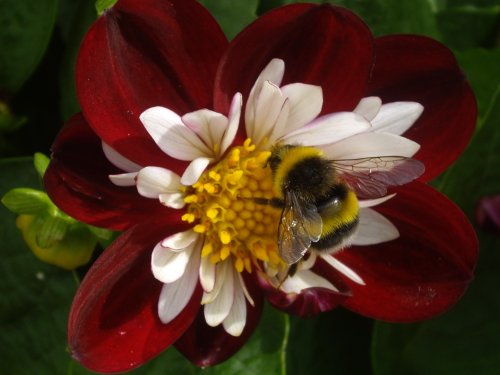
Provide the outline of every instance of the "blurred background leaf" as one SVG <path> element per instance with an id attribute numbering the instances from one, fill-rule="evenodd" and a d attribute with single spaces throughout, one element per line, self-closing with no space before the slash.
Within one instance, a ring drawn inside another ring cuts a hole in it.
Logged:
<path id="1" fill-rule="evenodd" d="M 0 89 L 12 94 L 18 91 L 38 65 L 48 45 L 56 19 L 57 11 L 57 0 L 20 1 L 16 0 L 1 0 L 0 5 L 0 44 L 2 50 L 0 56 Z"/>

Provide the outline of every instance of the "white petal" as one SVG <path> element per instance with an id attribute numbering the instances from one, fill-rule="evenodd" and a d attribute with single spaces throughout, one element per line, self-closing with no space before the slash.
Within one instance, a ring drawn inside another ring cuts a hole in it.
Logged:
<path id="1" fill-rule="evenodd" d="M 257 99 L 255 107 L 254 122 L 246 124 L 247 135 L 252 139 L 255 144 L 259 144 L 262 140 L 271 134 L 278 119 L 285 100 L 278 86 L 266 80 L 263 84 L 262 89 Z"/>
<path id="2" fill-rule="evenodd" d="M 221 275 L 217 274 L 216 278 L 222 277 L 223 281 L 220 290 L 216 298 L 211 302 L 204 305 L 204 313 L 205 319 L 208 325 L 214 327 L 222 323 L 224 319 L 226 319 L 230 312 L 234 299 L 234 292 L 235 282 L 233 273 L 232 262 L 225 261 L 220 271 Z"/>
<path id="3" fill-rule="evenodd" d="M 275 143 L 280 138 L 287 134 L 286 130 L 289 114 L 290 109 L 290 105 L 289 100 L 285 99 L 282 107 L 278 117 L 269 137 L 269 144 L 271 145 Z"/>
<path id="4" fill-rule="evenodd" d="M 400 135 L 410 128 L 420 116 L 425 108 L 422 105 L 416 102 L 391 102 L 393 103 L 384 104 L 372 122 L 372 131 L 390 133 Z"/>
<path id="5" fill-rule="evenodd" d="M 227 129 L 229 123 L 227 117 L 217 112 L 206 109 L 202 109 L 197 111 L 185 114 L 182 118 L 183 123 L 196 133 L 206 146 L 211 152 L 211 156 L 216 156 L 216 151 L 220 146 L 223 136 Z"/>
<path id="6" fill-rule="evenodd" d="M 298 269 L 301 270 L 306 270 L 312 268 L 316 262 L 317 256 L 315 252 L 310 252 L 309 257 L 304 261 L 299 262 L 298 265 Z"/>
<path id="7" fill-rule="evenodd" d="M 369 121 L 372 121 L 376 116 L 380 109 L 382 105 L 382 100 L 378 97 L 366 97 L 361 100 L 353 111 L 354 112 L 363 116 Z"/>
<path id="8" fill-rule="evenodd" d="M 110 146 L 102 141 L 102 148 L 105 155 L 108 160 L 114 165 L 120 169 L 126 172 L 135 172 L 139 171 L 142 167 L 126 158 L 120 154 Z"/>
<path id="9" fill-rule="evenodd" d="M 228 121 L 229 123 L 226 132 L 225 132 L 220 145 L 220 155 L 222 155 L 233 142 L 237 132 L 239 125 L 241 113 L 242 105 L 242 97 L 241 93 L 236 93 L 233 97 L 230 108 L 228 116 Z"/>
<path id="10" fill-rule="evenodd" d="M 225 273 L 223 268 L 227 262 L 221 262 L 216 264 L 215 273 L 215 282 L 213 287 L 211 291 L 203 293 L 202 299 L 201 303 L 202 305 L 210 303 L 214 301 L 223 286 Z"/>
<path id="11" fill-rule="evenodd" d="M 389 220 L 379 213 L 369 208 L 364 208 L 359 210 L 359 222 L 358 229 L 352 240 L 352 245 L 364 246 L 369 245 L 377 244 L 393 240 L 399 237 L 399 233 L 396 227 Z"/>
<path id="12" fill-rule="evenodd" d="M 374 199 L 359 200 L 358 203 L 359 208 L 364 208 L 376 206 L 381 204 L 393 198 L 393 197 L 397 195 L 395 193 L 393 194 L 387 195 L 383 197 Z"/>
<path id="13" fill-rule="evenodd" d="M 349 278 L 351 280 L 361 285 L 365 285 L 365 284 L 361 277 L 353 270 L 349 267 L 332 256 L 328 254 L 323 254 L 325 255 L 321 255 L 321 256 L 327 263 L 345 276 Z"/>
<path id="14" fill-rule="evenodd" d="M 199 276 L 201 285 L 204 291 L 208 293 L 212 292 L 214 288 L 215 284 L 216 265 L 210 261 L 209 256 L 205 256 L 201 258 L 201 262 L 199 270 Z"/>
<path id="15" fill-rule="evenodd" d="M 189 262 L 194 249 L 199 247 L 199 241 L 197 241 L 181 251 L 174 251 L 168 248 L 163 247 L 160 242 L 156 245 L 152 253 L 151 264 L 153 274 L 156 279 L 164 283 L 170 283 L 175 281 L 182 277 Z"/>
<path id="16" fill-rule="evenodd" d="M 180 209 L 184 207 L 186 203 L 185 204 L 184 197 L 185 197 L 184 193 L 161 193 L 159 196 L 159 202 L 168 207 L 176 209 Z"/>
<path id="17" fill-rule="evenodd" d="M 176 233 L 164 239 L 161 243 L 162 247 L 171 249 L 175 250 L 179 250 L 184 249 L 191 245 L 199 238 L 199 234 L 198 234 L 191 229 L 185 231 Z"/>
<path id="18" fill-rule="evenodd" d="M 370 128 L 370 124 L 363 116 L 350 112 L 341 112 L 330 115 L 327 115 L 319 118 L 303 128 L 299 129 L 284 137 L 284 142 L 291 144 L 295 143 L 307 146 L 313 146 L 328 145 L 352 136 L 358 133 L 366 131 Z"/>
<path id="19" fill-rule="evenodd" d="M 201 156 L 212 156 L 213 152 L 202 141 L 195 132 L 183 124 L 181 118 L 174 112 L 166 108 L 160 107 L 152 107 L 143 112 L 140 117 L 141 120 L 146 129 L 161 150 L 171 157 L 181 160 L 192 160 Z"/>
<path id="20" fill-rule="evenodd" d="M 285 278 L 287 279 L 282 283 L 281 288 L 284 292 L 289 293 L 299 293 L 304 289 L 316 287 L 330 289 L 330 290 L 338 292 L 338 289 L 333 286 L 329 281 L 313 272 L 309 270 L 303 270 L 297 272 L 294 276 Z"/>
<path id="21" fill-rule="evenodd" d="M 164 284 L 159 298 L 158 307 L 158 314 L 161 321 L 165 324 L 170 322 L 186 307 L 192 296 L 198 281 L 197 267 L 199 267 L 200 257 L 198 253 L 197 255 L 193 256 L 185 271 L 183 276 L 173 283 Z"/>
<path id="22" fill-rule="evenodd" d="M 163 193 L 179 193 L 182 186 L 180 183 L 180 177 L 173 172 L 167 169 L 159 167 L 145 167 L 139 171 L 136 181 L 138 193 L 141 195 L 148 198 L 159 198 L 159 195 Z"/>
<path id="23" fill-rule="evenodd" d="M 300 83 L 295 83 L 280 87 L 284 97 L 288 99 L 290 107 L 287 124 L 286 125 L 286 132 L 289 133 L 301 128 L 315 119 L 320 114 L 323 102 L 322 88 L 318 86 Z"/>
<path id="24" fill-rule="evenodd" d="M 112 183 L 118 186 L 135 186 L 136 184 L 136 177 L 138 173 L 136 172 L 132 172 L 130 173 L 126 173 L 113 175 L 109 175 L 109 179 L 110 179 Z"/>
<path id="25" fill-rule="evenodd" d="M 205 157 L 200 157 L 193 160 L 186 169 L 183 174 L 180 181 L 183 185 L 188 186 L 195 184 L 213 159 Z"/>
<path id="26" fill-rule="evenodd" d="M 392 156 L 411 157 L 417 152 L 420 146 L 415 142 L 403 137 L 391 134 L 383 133 L 370 132 L 358 134 L 331 145 L 321 147 L 327 157 L 333 160 L 350 159 L 385 156 Z"/>
<path id="27" fill-rule="evenodd" d="M 247 135 L 253 139 L 253 133 L 255 121 L 255 111 L 257 104 L 257 100 L 260 95 L 264 82 L 268 81 L 276 86 L 280 85 L 283 78 L 285 67 L 284 61 L 280 59 L 272 59 L 268 65 L 263 70 L 258 77 L 250 92 L 246 105 L 245 116 L 245 120 Z"/>
<path id="28" fill-rule="evenodd" d="M 242 276 L 241 273 L 238 272 L 237 274 L 240 285 L 247 300 L 251 306 L 255 306 L 255 304 L 246 286 Z"/>
<path id="29" fill-rule="evenodd" d="M 245 326 L 246 322 L 247 311 L 245 297 L 240 285 L 236 283 L 234 290 L 234 301 L 229 314 L 222 322 L 224 328 L 226 332 L 235 337 L 240 336 Z"/>

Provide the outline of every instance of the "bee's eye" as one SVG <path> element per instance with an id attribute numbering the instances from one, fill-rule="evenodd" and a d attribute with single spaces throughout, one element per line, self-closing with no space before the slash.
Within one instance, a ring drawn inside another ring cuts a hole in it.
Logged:
<path id="1" fill-rule="evenodd" d="M 281 162 L 281 158 L 280 157 L 276 155 L 272 155 L 268 160 L 267 163 L 270 167 L 273 172 L 275 172 Z"/>

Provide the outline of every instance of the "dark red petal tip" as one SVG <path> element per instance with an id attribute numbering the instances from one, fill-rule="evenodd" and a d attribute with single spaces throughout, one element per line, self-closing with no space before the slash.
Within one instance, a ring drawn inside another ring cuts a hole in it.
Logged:
<path id="1" fill-rule="evenodd" d="M 77 292 L 71 308 L 68 325 L 68 334 L 69 346 L 73 357 L 91 370 L 104 373 L 122 372 L 137 367 L 157 355 L 180 337 L 193 321 L 199 309 L 201 297 L 201 287 L 197 288 L 185 309 L 170 324 L 162 324 L 158 317 L 157 310 L 158 299 L 162 284 L 154 278 L 150 269 L 150 260 L 152 247 L 163 238 L 184 228 L 166 228 L 165 224 L 159 226 L 154 223 L 145 223 L 126 232 L 110 245 L 88 272 Z"/>
<path id="2" fill-rule="evenodd" d="M 97 20 L 84 38 L 79 52 L 76 71 L 77 94 L 84 114 L 90 125 L 102 139 L 126 157 L 141 165 L 153 165 L 168 166 L 169 159 L 160 151 L 144 128 L 139 119 L 140 114 L 146 109 L 155 106 L 164 106 L 180 114 L 210 106 L 212 102 L 211 96 L 217 64 L 227 44 L 227 40 L 216 22 L 206 9 L 195 0 L 120 0 Z"/>
<path id="3" fill-rule="evenodd" d="M 398 228 L 400 235 L 398 239 L 378 245 L 352 247 L 335 256 L 355 271 L 364 281 L 366 285 L 359 285 L 347 279 L 345 281 L 352 290 L 353 296 L 346 301 L 345 306 L 365 316 L 383 320 L 399 322 L 410 322 L 432 317 L 443 312 L 458 301 L 465 291 L 472 279 L 478 253 L 478 244 L 475 232 L 465 216 L 456 205 L 434 189 L 422 183 L 414 182 L 398 190 L 396 197 L 376 208 Z"/>
<path id="4" fill-rule="evenodd" d="M 175 343 L 175 347 L 188 359 L 194 364 L 200 367 L 213 366 L 226 360 L 236 353 L 246 343 L 258 324 L 262 315 L 263 303 L 263 299 L 261 291 L 259 290 L 253 277 L 246 275 L 245 280 L 247 288 L 256 306 L 251 306 L 247 301 L 247 319 L 245 327 L 242 334 L 238 337 L 234 337 L 228 334 L 221 325 L 214 327 L 207 326 L 202 308 L 199 312 L 194 322 L 179 340 Z"/>
<path id="5" fill-rule="evenodd" d="M 372 63 L 372 35 L 366 25 L 353 13 L 345 9 L 329 5 L 293 4 L 272 10 L 259 18 L 239 34 L 231 43 L 219 66 L 215 89 L 215 107 L 222 111 L 227 110 L 232 96 L 236 92 L 240 92 L 246 98 L 258 75 L 273 58 L 282 58 L 285 62 L 285 71 L 284 84 L 298 82 L 322 86 L 324 98 L 323 112 L 328 113 L 341 110 L 353 110 L 365 91 Z"/>
<path id="6" fill-rule="evenodd" d="M 308 288 L 303 290 L 299 293 L 287 293 L 271 285 L 267 280 L 265 275 L 260 275 L 259 280 L 259 284 L 264 291 L 269 302 L 276 308 L 291 314 L 302 316 L 311 316 L 323 312 L 329 311 L 343 303 L 351 294 L 349 289 L 343 281 L 334 270 L 327 266 L 325 262 L 318 259 L 313 269 L 315 273 L 328 279 L 340 292 L 336 292 L 325 288 Z"/>
<path id="7" fill-rule="evenodd" d="M 381 97 L 384 103 L 396 101 L 414 101 L 424 105 L 424 112 L 414 125 L 404 135 L 420 144 L 421 148 L 414 158 L 424 162 L 426 170 L 420 181 L 427 181 L 442 173 L 462 152 L 469 142 L 475 128 L 477 109 L 474 95 L 465 77 L 459 68 L 456 60 L 451 51 L 444 45 L 427 37 L 411 35 L 392 35 L 375 39 L 376 59 L 367 95 L 375 95 Z"/>
<path id="8" fill-rule="evenodd" d="M 157 200 L 145 198 L 139 195 L 135 187 L 118 187 L 109 180 L 108 175 L 122 172 L 111 164 L 104 155 L 100 140 L 89 127 L 81 114 L 77 114 L 68 121 L 57 137 L 52 147 L 52 160 L 44 178 L 45 187 L 49 196 L 56 205 L 69 215 L 88 224 L 115 230 L 124 230 L 139 222 L 159 216 L 164 220 L 168 217 L 174 218 L 181 215 L 174 210 L 162 206 Z"/>

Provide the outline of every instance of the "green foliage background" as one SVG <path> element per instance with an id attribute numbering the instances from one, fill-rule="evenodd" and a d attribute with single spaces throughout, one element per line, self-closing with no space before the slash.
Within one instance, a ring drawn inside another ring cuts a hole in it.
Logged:
<path id="1" fill-rule="evenodd" d="M 193 366 L 172 348 L 134 373 L 139 374 L 311 374 L 498 374 L 500 366 L 500 298 L 497 291 L 500 284 L 500 239 L 478 230 L 481 252 L 475 280 L 464 297 L 454 309 L 437 318 L 423 323 L 400 325 L 371 321 L 341 309 L 310 319 L 296 319 L 266 308 L 262 323 L 248 344 L 230 360 L 218 366 L 202 370 Z M 0 9 L 0 197 L 13 187 L 41 187 L 30 156 L 37 151 L 48 153 L 51 143 L 64 120 L 79 109 L 75 96 L 73 78 L 74 64 L 80 40 L 98 13 L 92 0 L 1 0 Z M 349 8 L 360 15 L 377 35 L 393 33 L 410 33 L 430 35 L 452 48 L 476 93 L 479 110 L 478 128 L 469 149 L 434 185 L 461 206 L 473 221 L 476 202 L 482 195 L 500 194 L 500 4 L 497 0 L 339 0 L 329 2 Z M 0 367 L 14 374 L 90 374 L 70 358 L 66 349 L 65 327 L 68 310 L 78 283 L 76 275 L 38 261 L 24 244 L 15 226 L 15 215 L 0 206 Z M 294 1 L 287 0 L 201 0 L 218 20 L 230 38 L 259 15 L 274 7 Z"/>

